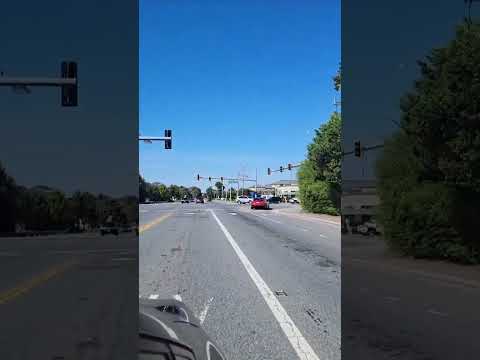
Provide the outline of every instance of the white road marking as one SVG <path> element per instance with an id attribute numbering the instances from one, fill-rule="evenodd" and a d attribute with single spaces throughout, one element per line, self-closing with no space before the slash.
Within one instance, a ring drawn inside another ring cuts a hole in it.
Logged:
<path id="1" fill-rule="evenodd" d="M 320 237 L 326 238 L 326 236 L 322 234 L 319 234 Z"/>
<path id="2" fill-rule="evenodd" d="M 200 314 L 199 316 L 200 324 L 204 324 L 202 323 L 204 322 L 209 308 L 213 300 L 213 297 L 207 301 L 207 302 L 204 308 Z"/>
<path id="3" fill-rule="evenodd" d="M 248 273 L 260 292 L 275 318 L 298 356 L 302 360 L 320 360 L 312 348 L 289 316 L 288 314 L 274 294 L 253 266 L 247 257 L 240 248 L 232 236 L 216 215 L 213 210 L 210 210 L 213 216 Z"/>
<path id="4" fill-rule="evenodd" d="M 433 309 L 429 309 L 427 312 L 434 315 L 442 316 L 446 317 L 447 315 L 446 313 L 440 312 Z"/>
<path id="5" fill-rule="evenodd" d="M 238 215 L 236 213 L 230 212 L 232 213 L 228 213 L 231 215 Z"/>
<path id="6" fill-rule="evenodd" d="M 195 215 L 195 213 L 191 212 L 187 212 L 183 214 L 187 215 Z"/>
<path id="7" fill-rule="evenodd" d="M 385 300 L 395 302 L 395 301 L 399 301 L 401 299 L 397 297 L 393 297 L 389 296 L 391 297 L 385 297 Z"/>
<path id="8" fill-rule="evenodd" d="M 180 294 L 177 294 L 173 296 L 174 299 L 178 301 L 182 302 L 182 298 L 181 298 Z"/>
<path id="9" fill-rule="evenodd" d="M 138 212 L 142 213 L 146 213 L 149 211 L 145 210 L 141 210 Z"/>
<path id="10" fill-rule="evenodd" d="M 149 299 L 151 299 L 155 300 L 159 298 L 159 295 L 157 294 L 153 294 L 149 296 Z"/>

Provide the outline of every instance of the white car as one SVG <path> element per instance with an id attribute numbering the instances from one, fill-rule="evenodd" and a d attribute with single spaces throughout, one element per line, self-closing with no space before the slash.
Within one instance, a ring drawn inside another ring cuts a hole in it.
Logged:
<path id="1" fill-rule="evenodd" d="M 238 196 L 237 199 L 237 203 L 240 204 L 248 204 L 252 201 L 251 200 L 248 196 L 242 195 L 244 196 Z"/>
<path id="2" fill-rule="evenodd" d="M 296 203 L 300 203 L 301 202 L 297 199 L 299 198 L 294 197 L 290 199 L 289 198 L 289 203 L 293 203 L 292 204 Z"/>

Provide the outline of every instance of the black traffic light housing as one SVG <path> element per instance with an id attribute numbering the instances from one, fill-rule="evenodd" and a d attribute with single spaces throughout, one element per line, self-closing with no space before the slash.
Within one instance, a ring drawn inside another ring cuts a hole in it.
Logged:
<path id="1" fill-rule="evenodd" d="M 288 170 L 292 170 L 292 164 L 289 163 L 288 166 Z"/>
<path id="2" fill-rule="evenodd" d="M 211 177 L 208 178 L 211 183 Z"/>
<path id="3" fill-rule="evenodd" d="M 223 182 L 223 177 L 219 178 L 221 179 L 221 182 Z"/>
<path id="4" fill-rule="evenodd" d="M 283 172 L 283 166 L 280 166 L 280 172 Z"/>
<path id="5" fill-rule="evenodd" d="M 200 179 L 200 175 L 198 173 L 197 175 L 197 181 L 201 180 Z"/>
<path id="6" fill-rule="evenodd" d="M 167 129 L 164 133 L 166 138 L 167 137 L 171 139 L 165 139 L 165 149 L 172 149 L 172 138 L 171 140 L 172 134 L 172 130 Z"/>
<path id="7" fill-rule="evenodd" d="M 67 84 L 61 86 L 61 100 L 62 106 L 67 107 L 74 107 L 78 106 L 78 90 L 77 83 L 73 84 Z M 67 79 L 73 79 L 77 80 L 77 63 L 70 61 L 71 62 L 64 61 L 61 65 L 61 77 Z"/>
<path id="8" fill-rule="evenodd" d="M 267 170 L 268 175 L 271 175 L 271 170 L 269 167 Z"/>
<path id="9" fill-rule="evenodd" d="M 360 141 L 356 141 L 354 144 L 354 153 L 355 157 L 361 157 L 361 145 Z"/>

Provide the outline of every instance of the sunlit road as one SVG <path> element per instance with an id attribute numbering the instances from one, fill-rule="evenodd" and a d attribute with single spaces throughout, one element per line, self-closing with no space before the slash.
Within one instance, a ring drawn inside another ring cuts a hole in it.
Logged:
<path id="1" fill-rule="evenodd" d="M 102 237 L 97 234 L 63 235 L 26 238 L 0 238 L 0 359 L 18 360 L 39 359 L 124 359 L 136 357 L 135 340 L 137 336 L 138 313 L 137 280 L 137 262 L 138 242 L 133 232 L 119 235 Z"/>
<path id="2" fill-rule="evenodd" d="M 222 348 L 229 359 L 340 359 L 340 227 L 333 223 L 292 218 L 272 210 L 251 210 L 245 205 L 212 202 L 204 204 L 185 204 L 173 203 L 140 205 L 139 296 L 154 298 L 181 298 L 199 318 L 207 332 Z"/>

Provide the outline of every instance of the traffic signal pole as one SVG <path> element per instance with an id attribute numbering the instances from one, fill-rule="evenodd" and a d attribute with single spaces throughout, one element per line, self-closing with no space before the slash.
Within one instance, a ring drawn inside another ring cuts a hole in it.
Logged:
<path id="1" fill-rule="evenodd" d="M 155 137 L 143 136 L 139 136 L 139 141 L 142 141 L 146 143 L 151 143 L 154 141 L 164 141 L 165 143 L 165 149 L 169 149 L 168 150 L 172 149 L 172 130 L 168 129 L 164 131 L 166 132 L 164 137 Z"/>
<path id="2" fill-rule="evenodd" d="M 78 106 L 78 100 L 77 63 L 72 61 L 65 61 L 61 63 L 61 77 L 56 78 L 54 77 L 9 77 L 5 76 L 1 72 L 0 81 L 0 86 L 7 86 L 12 87 L 13 90 L 21 90 L 26 93 L 30 93 L 30 87 L 61 87 L 61 106 L 66 107 L 74 107 Z"/>

